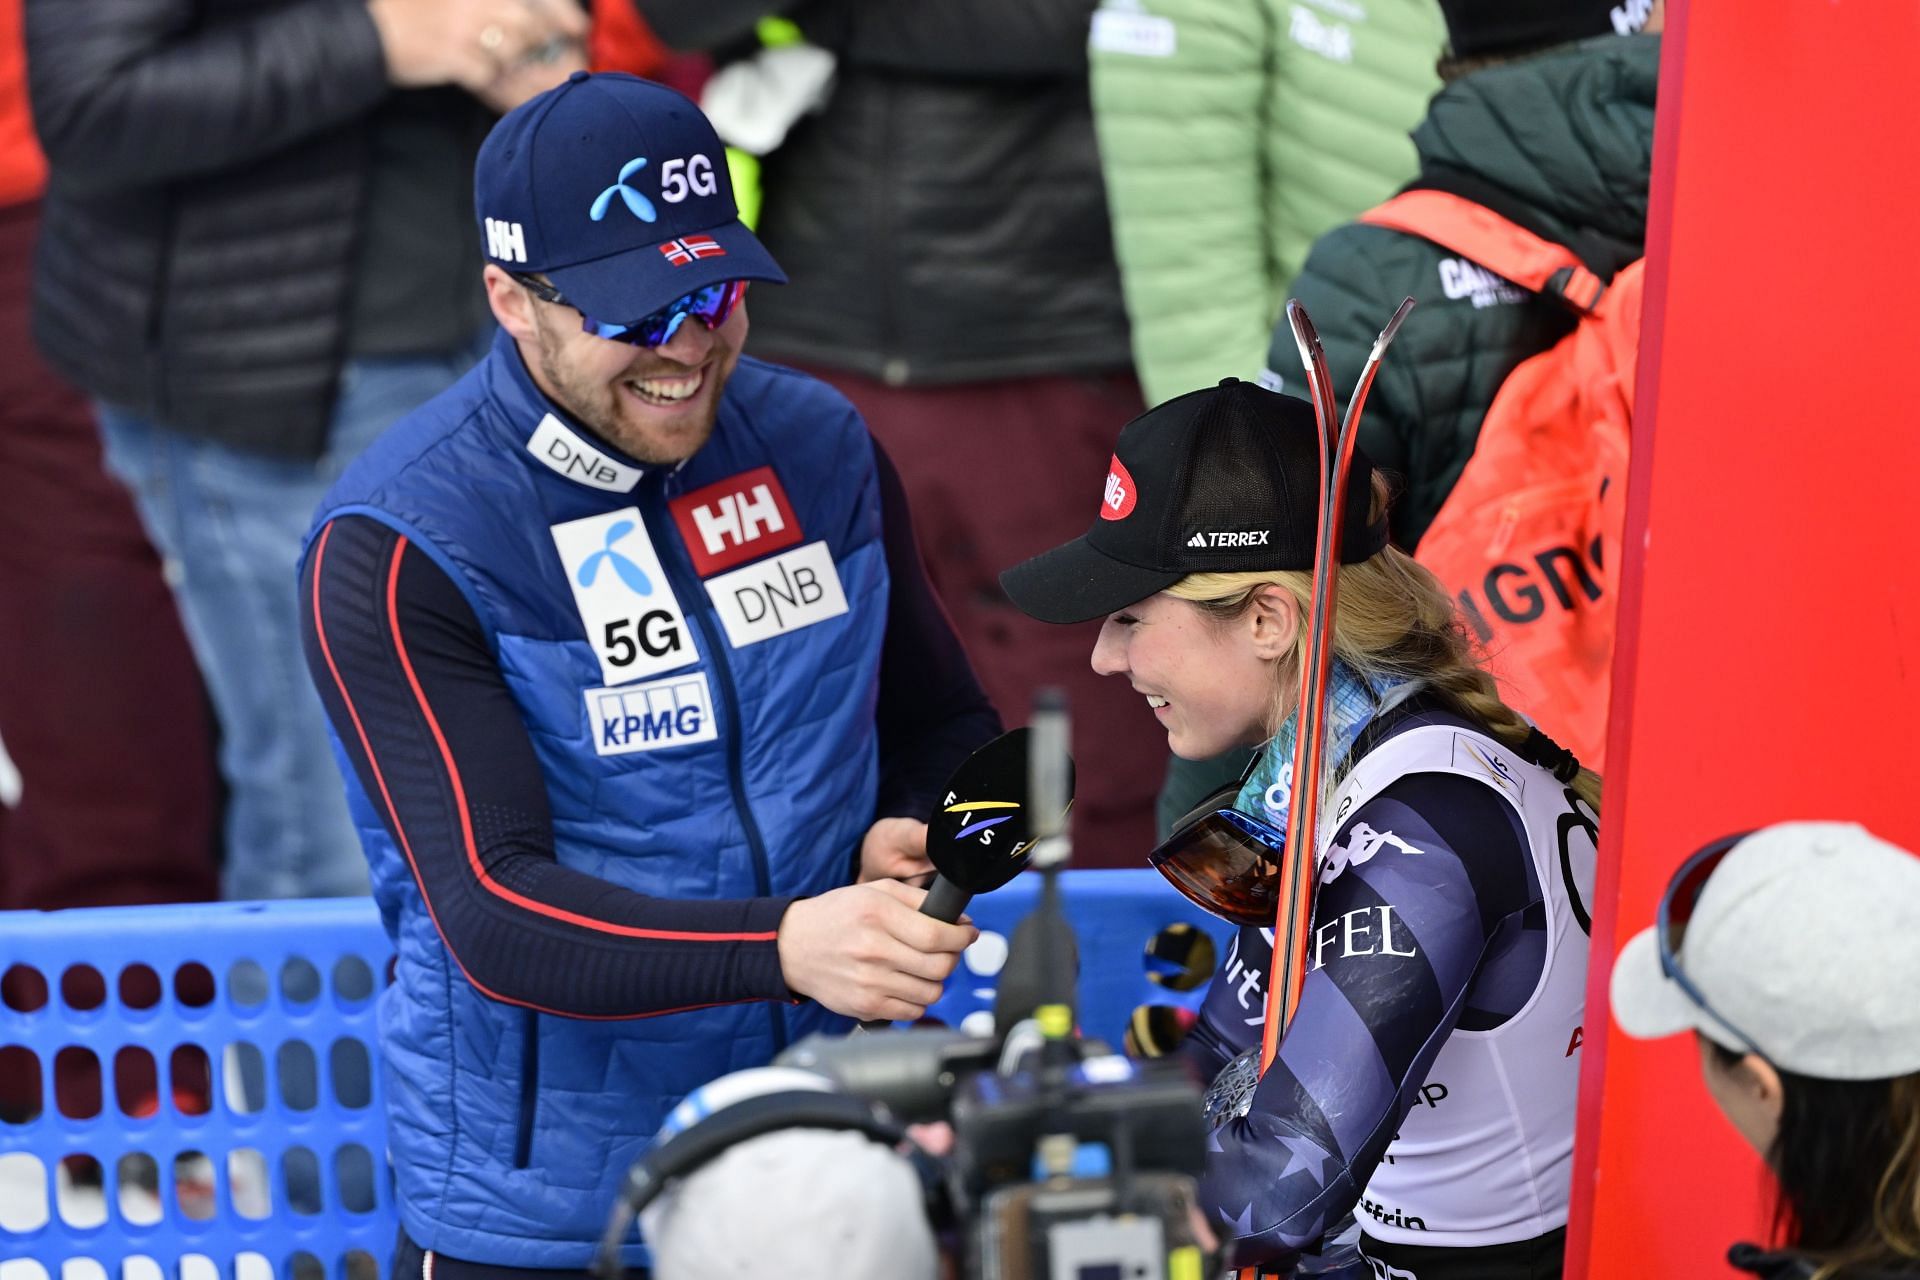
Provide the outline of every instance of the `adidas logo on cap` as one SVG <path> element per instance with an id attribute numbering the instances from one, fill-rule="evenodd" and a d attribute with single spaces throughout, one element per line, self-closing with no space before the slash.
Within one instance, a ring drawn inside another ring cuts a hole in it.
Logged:
<path id="1" fill-rule="evenodd" d="M 1185 542 L 1189 548 L 1202 549 L 1217 549 L 1239 547 L 1265 546 L 1269 544 L 1270 530 L 1219 532 L 1196 532 Z"/>

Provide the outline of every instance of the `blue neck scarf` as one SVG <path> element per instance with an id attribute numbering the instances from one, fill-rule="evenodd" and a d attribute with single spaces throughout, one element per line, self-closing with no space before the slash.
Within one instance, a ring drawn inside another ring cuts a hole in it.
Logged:
<path id="1" fill-rule="evenodd" d="M 1366 727 L 1379 712 L 1411 693 L 1408 680 L 1384 677 L 1365 682 L 1345 664 L 1336 660 L 1331 668 L 1327 704 L 1328 725 L 1325 759 L 1329 769 L 1344 759 Z M 1284 833 L 1288 828 L 1293 782 L 1293 764 L 1298 714 L 1290 715 L 1260 752 L 1254 768 L 1236 798 L 1233 806 Z"/>

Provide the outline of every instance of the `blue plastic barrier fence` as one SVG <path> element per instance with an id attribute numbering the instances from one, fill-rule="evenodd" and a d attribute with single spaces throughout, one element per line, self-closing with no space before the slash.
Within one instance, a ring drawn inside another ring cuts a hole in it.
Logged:
<path id="1" fill-rule="evenodd" d="M 377 1047 L 375 998 L 392 953 L 371 900 L 344 900 L 0 913 L 0 1280 L 381 1280 L 396 1235 Z M 1193 910 L 1154 872 L 1068 872 L 1063 897 L 1079 938 L 1081 1026 L 1118 1046 L 1132 1013 L 1143 1004 L 1193 1008 L 1227 935 L 1226 926 Z M 928 1016 L 953 1026 L 989 1027 L 995 983 L 1014 926 L 1037 902 L 1038 878 L 1024 876 L 969 908 L 983 935 Z"/>

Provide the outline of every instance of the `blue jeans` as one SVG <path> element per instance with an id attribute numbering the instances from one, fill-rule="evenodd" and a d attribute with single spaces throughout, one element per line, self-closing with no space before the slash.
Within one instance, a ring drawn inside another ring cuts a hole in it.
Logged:
<path id="1" fill-rule="evenodd" d="M 434 356 L 350 361 L 343 370 L 326 454 L 313 462 L 265 456 L 182 435 L 165 425 L 104 403 L 97 406 L 109 469 L 127 485 L 165 568 L 222 729 L 220 764 L 229 788 L 222 893 L 228 900 L 359 895 L 368 892 L 367 870 L 332 754 L 322 707 L 307 675 L 299 631 L 296 574 L 301 545 L 318 503 L 342 471 L 386 427 L 451 384 L 485 352 L 488 333 L 470 349 Z"/>

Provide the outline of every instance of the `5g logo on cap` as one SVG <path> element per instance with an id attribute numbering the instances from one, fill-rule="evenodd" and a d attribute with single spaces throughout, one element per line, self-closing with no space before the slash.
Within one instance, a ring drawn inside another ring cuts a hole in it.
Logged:
<path id="1" fill-rule="evenodd" d="M 689 195 L 713 196 L 718 190 L 712 161 L 705 154 L 696 154 L 690 157 L 665 161 L 661 170 L 661 196 L 668 203 L 678 203 L 687 199 Z"/>

